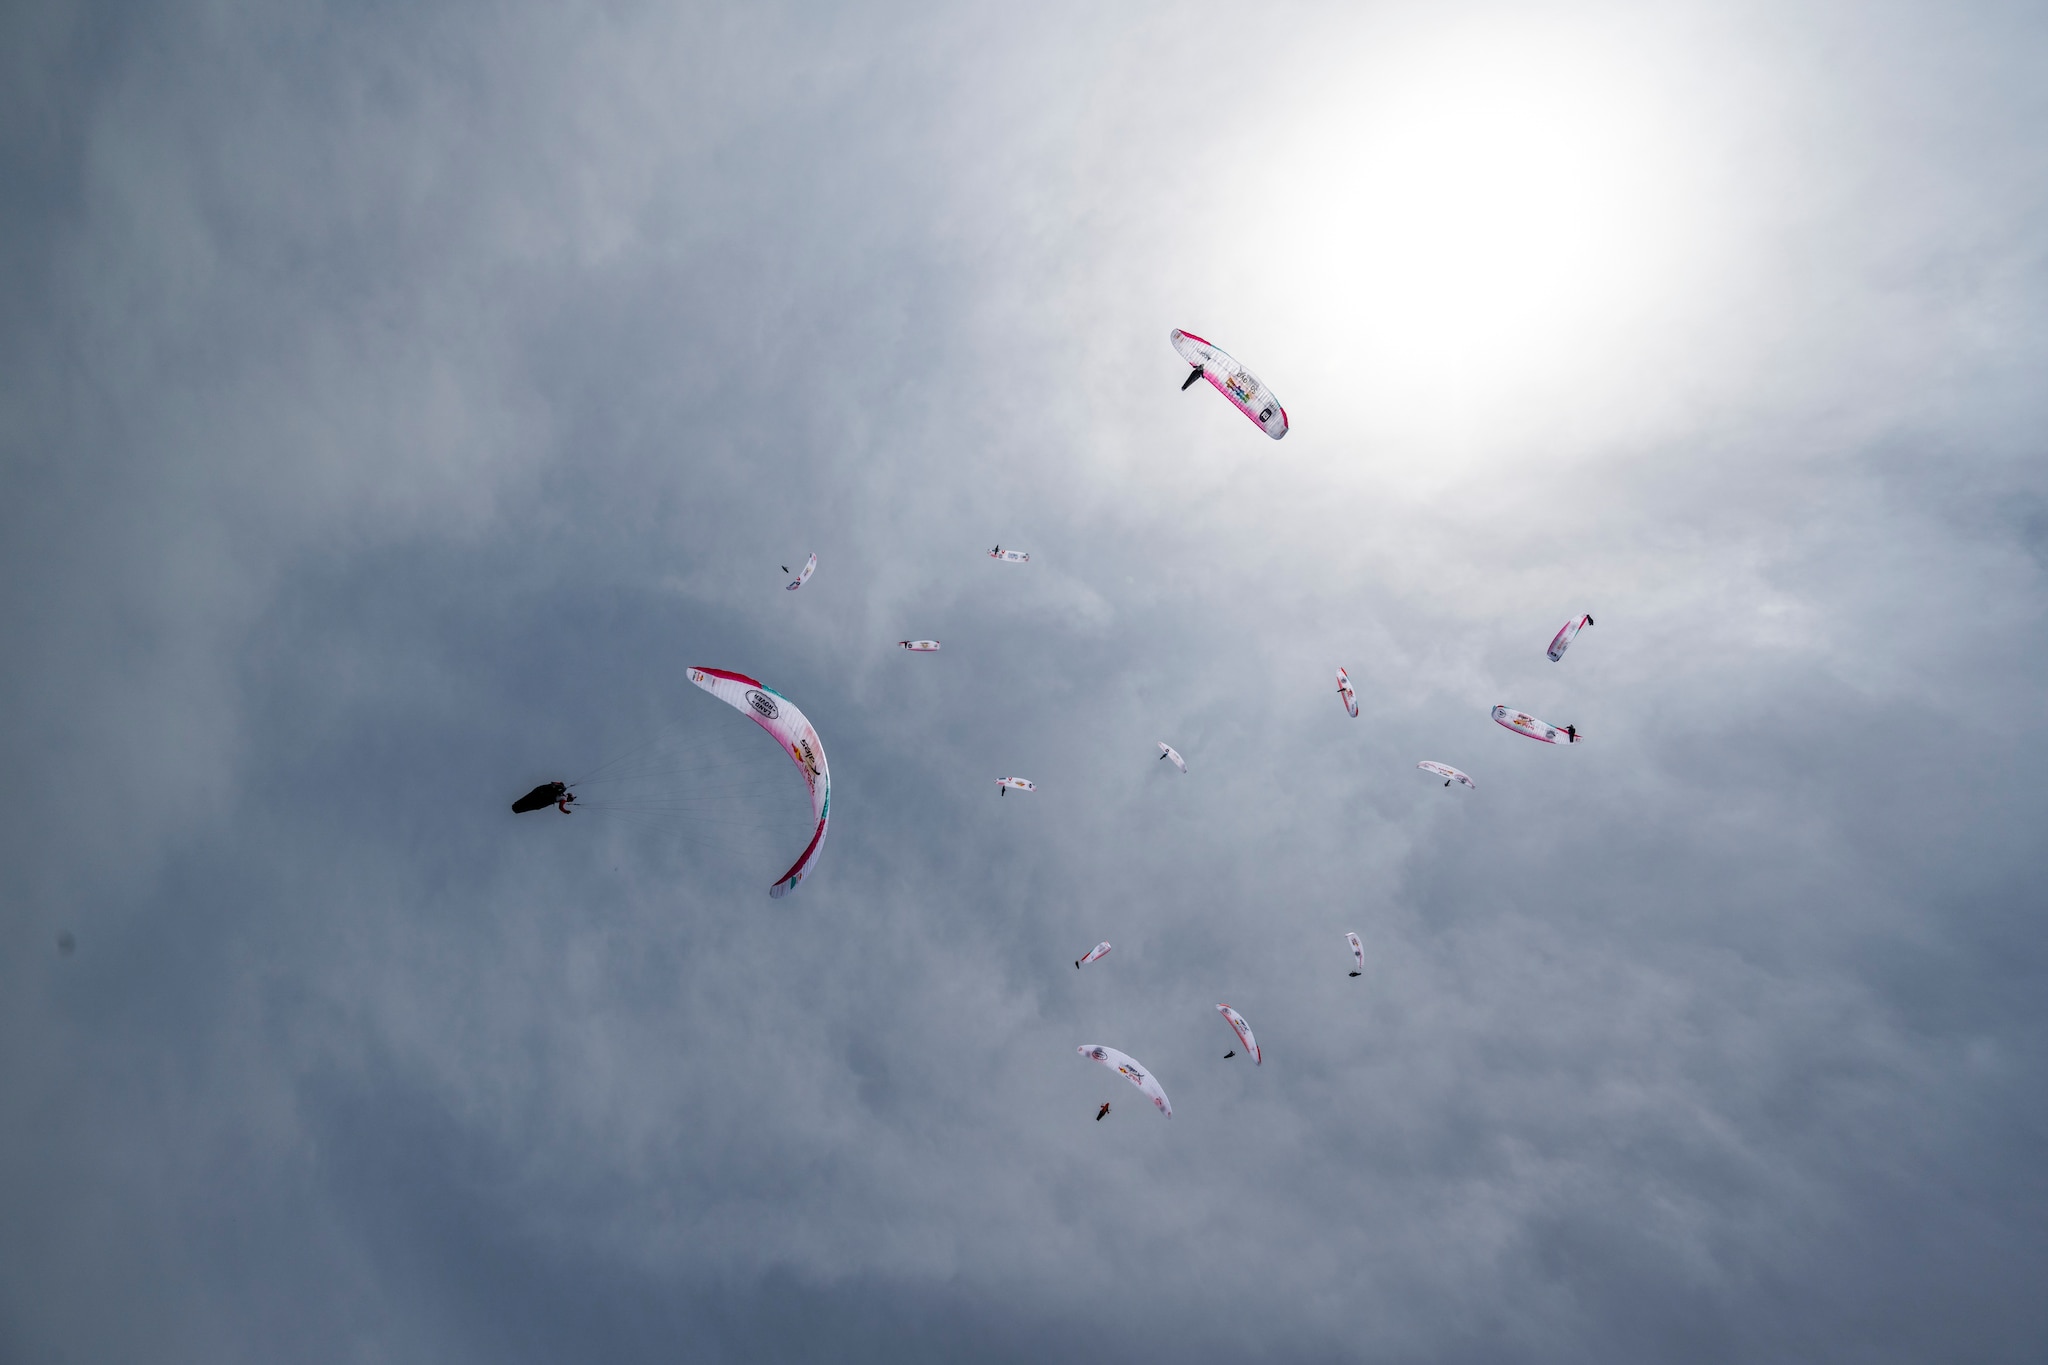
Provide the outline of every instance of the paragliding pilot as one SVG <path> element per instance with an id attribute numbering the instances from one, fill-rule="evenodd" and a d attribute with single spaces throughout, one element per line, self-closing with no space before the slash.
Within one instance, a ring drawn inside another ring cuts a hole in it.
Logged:
<path id="1" fill-rule="evenodd" d="M 1105 1101 L 1101 1105 L 1097 1115 L 1095 1117 L 1098 1122 L 1110 1112 L 1111 1106 L 1109 1102 Z"/>
<path id="2" fill-rule="evenodd" d="M 1575 743 L 1577 738 L 1576 728 L 1575 724 L 1569 724 L 1563 728 L 1569 742 Z"/>
<path id="3" fill-rule="evenodd" d="M 574 793 L 569 791 L 565 783 L 556 781 L 541 784 L 514 803 L 511 810 L 515 813 L 525 813 L 542 809 L 552 804 L 564 814 L 571 813 L 570 805 L 575 799 Z"/>
<path id="4" fill-rule="evenodd" d="M 1189 388 L 1198 380 L 1204 376 L 1204 366 L 1196 365 L 1181 387 L 1181 391 L 1185 392 Z"/>

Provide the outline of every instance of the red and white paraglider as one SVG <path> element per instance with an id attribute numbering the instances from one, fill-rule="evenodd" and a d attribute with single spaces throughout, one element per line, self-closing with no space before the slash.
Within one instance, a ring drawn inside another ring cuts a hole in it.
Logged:
<path id="1" fill-rule="evenodd" d="M 1359 714 L 1356 693 L 1344 667 L 1339 667 L 1336 674 L 1338 694 L 1343 705 L 1351 718 L 1357 718 Z"/>
<path id="2" fill-rule="evenodd" d="M 1593 625 L 1595 620 L 1587 613 L 1574 621 L 1569 621 L 1559 630 L 1546 651 L 1548 659 L 1553 662 L 1560 662 L 1566 651 L 1581 629 Z"/>
<path id="3" fill-rule="evenodd" d="M 1171 344 L 1194 369 L 1182 385 L 1183 391 L 1204 378 L 1275 441 L 1283 438 L 1290 429 L 1286 412 L 1272 392 L 1253 374 L 1227 353 L 1202 338 L 1175 328 L 1170 334 Z"/>
<path id="4" fill-rule="evenodd" d="M 812 839 L 802 854 L 770 891 L 771 896 L 779 899 L 800 884 L 815 866 L 825 841 L 830 815 L 831 787 L 827 758 L 815 729 L 795 704 L 757 680 L 739 673 L 704 667 L 691 667 L 687 675 L 693 683 L 752 718 L 777 741 L 801 771 L 810 790 L 816 823 Z"/>
<path id="5" fill-rule="evenodd" d="M 1554 726 L 1523 712 L 1513 710 L 1502 705 L 1496 705 L 1492 711 L 1492 717 L 1500 725 L 1524 736 L 1549 744 L 1578 742 L 1583 738 L 1574 725 Z"/>
<path id="6" fill-rule="evenodd" d="M 1444 786 L 1449 788 L 1454 780 L 1468 788 L 1476 790 L 1476 783 L 1465 773 L 1451 766 L 1436 762 L 1427 760 L 1418 762 L 1417 768 L 1445 778 Z"/>
<path id="7" fill-rule="evenodd" d="M 1076 960 L 1075 965 L 1077 969 L 1087 964 L 1099 960 L 1112 950 L 1112 944 L 1104 940 L 1081 959 Z"/>
<path id="8" fill-rule="evenodd" d="M 1100 1045 L 1081 1045 L 1076 1050 L 1083 1056 L 1101 1063 L 1122 1074 L 1143 1092 L 1166 1118 L 1172 1118 L 1172 1109 L 1167 1096 L 1156 1080 L 1134 1059 L 1116 1049 Z"/>
<path id="9" fill-rule="evenodd" d="M 1219 1003 L 1216 1008 L 1225 1019 L 1236 1034 L 1242 1045 L 1257 1065 L 1262 1065 L 1262 1053 L 1250 1028 L 1242 1016 L 1229 1005 Z M 1226 1059 L 1234 1055 L 1234 1051 L 1226 1054 Z"/>

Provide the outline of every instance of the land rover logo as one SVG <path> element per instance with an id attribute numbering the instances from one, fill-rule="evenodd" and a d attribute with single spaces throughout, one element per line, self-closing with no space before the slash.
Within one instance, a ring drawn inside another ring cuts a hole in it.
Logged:
<path id="1" fill-rule="evenodd" d="M 772 720 L 778 718 L 779 710 L 774 700 L 760 690 L 748 690 L 745 695 L 747 702 L 761 717 Z"/>

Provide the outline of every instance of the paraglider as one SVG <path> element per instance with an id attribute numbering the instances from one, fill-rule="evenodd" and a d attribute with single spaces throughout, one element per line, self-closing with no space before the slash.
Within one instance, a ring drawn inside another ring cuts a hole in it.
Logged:
<path id="1" fill-rule="evenodd" d="M 1262 1065 L 1262 1053 L 1248 1025 L 1241 1015 L 1228 1005 L 1219 1003 L 1216 1008 L 1229 1024 L 1236 1034 L 1240 1042 L 1257 1065 Z M 1232 1053 L 1226 1054 L 1226 1059 L 1236 1054 Z"/>
<path id="2" fill-rule="evenodd" d="M 730 671 L 692 666 L 687 672 L 691 682 L 749 716 L 776 740 L 802 773 L 810 792 L 816 824 L 811 841 L 797 860 L 769 891 L 772 898 L 784 897 L 809 875 L 822 851 L 828 829 L 831 799 L 831 782 L 826 756 L 816 731 L 796 705 L 758 680 Z"/>
<path id="3" fill-rule="evenodd" d="M 1364 957 L 1362 943 L 1359 937 L 1353 932 L 1347 932 L 1345 936 L 1354 957 L 1357 968 L 1350 972 L 1349 976 L 1355 978 L 1362 975 Z"/>
<path id="4" fill-rule="evenodd" d="M 1359 710 L 1355 690 L 1348 677 L 1348 672 L 1340 666 L 1337 670 L 1337 690 L 1341 701 L 1351 718 L 1358 718 Z"/>
<path id="5" fill-rule="evenodd" d="M 1008 563 L 1028 563 L 1030 558 L 1029 553 L 1013 551 L 1004 551 L 999 544 L 989 552 L 989 557 Z"/>
<path id="6" fill-rule="evenodd" d="M 1567 743 L 1577 743 L 1580 737 L 1575 725 L 1556 727 L 1525 713 L 1511 710 L 1503 705 L 1496 705 L 1492 711 L 1492 717 L 1497 723 L 1510 730 L 1545 743 L 1556 744 L 1561 738 Z"/>
<path id="7" fill-rule="evenodd" d="M 795 580 L 786 585 L 786 590 L 795 591 L 802 587 L 814 573 L 817 566 L 817 557 L 814 552 L 809 557 Z M 784 565 L 784 573 L 789 571 Z"/>
<path id="8" fill-rule="evenodd" d="M 1465 773 L 1448 765 L 1426 760 L 1417 763 L 1418 768 L 1445 778 L 1444 786 L 1449 787 L 1454 780 L 1468 788 L 1476 790 L 1476 783 Z"/>
<path id="9" fill-rule="evenodd" d="M 514 813 L 526 813 L 539 810 L 553 805 L 564 814 L 570 813 L 569 804 L 575 800 L 575 794 L 567 789 L 567 785 L 559 780 L 541 784 L 513 803 L 511 808 Z"/>
<path id="10" fill-rule="evenodd" d="M 1181 386 L 1183 393 L 1199 379 L 1206 379 L 1235 406 L 1274 440 L 1282 439 L 1290 428 L 1284 408 L 1268 388 L 1230 355 L 1198 336 L 1175 329 L 1170 332 L 1170 343 L 1194 369 Z"/>
<path id="11" fill-rule="evenodd" d="M 1105 941 L 1098 945 L 1081 959 L 1075 961 L 1076 969 L 1084 965 L 1098 960 L 1111 951 L 1112 946 L 1109 942 Z"/>
<path id="12" fill-rule="evenodd" d="M 1099 1062 L 1121 1073 L 1146 1095 L 1166 1118 L 1172 1118 L 1172 1109 L 1167 1096 L 1156 1080 L 1134 1059 L 1116 1049 L 1100 1045 L 1081 1045 L 1076 1050 L 1083 1056 Z"/>
<path id="13" fill-rule="evenodd" d="M 1587 613 L 1576 621 L 1568 621 L 1558 632 L 1550 644 L 1546 652 L 1550 661 L 1557 662 L 1561 660 L 1569 646 L 1582 628 L 1593 625 L 1595 620 Z"/>
<path id="14" fill-rule="evenodd" d="M 899 647 L 911 652 L 938 652 L 941 648 L 940 642 L 933 640 L 904 640 L 899 642 Z"/>
<path id="15" fill-rule="evenodd" d="M 1025 779 L 1012 777 L 994 779 L 999 788 L 999 795 L 1006 795 L 1008 790 L 1015 789 L 1026 792 L 1035 791 L 1035 784 Z"/>
<path id="16" fill-rule="evenodd" d="M 1187 767 L 1181 755 L 1170 746 L 1163 742 L 1159 742 L 1158 746 L 1161 751 L 1159 757 L 1161 761 L 1170 761 L 1174 767 L 1184 774 L 1187 772 Z"/>

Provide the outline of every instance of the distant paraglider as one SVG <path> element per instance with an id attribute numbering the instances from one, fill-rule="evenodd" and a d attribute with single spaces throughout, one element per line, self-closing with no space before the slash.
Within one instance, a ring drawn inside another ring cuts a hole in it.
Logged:
<path id="1" fill-rule="evenodd" d="M 514 813 L 529 813 L 553 805 L 564 814 L 571 813 L 569 807 L 576 797 L 562 781 L 554 781 L 541 784 L 513 803 L 511 808 Z"/>
<path id="2" fill-rule="evenodd" d="M 1522 712 L 1512 710 L 1502 705 L 1496 705 L 1492 711 L 1492 717 L 1499 725 L 1543 743 L 1555 744 L 1560 742 L 1575 743 L 1581 739 L 1575 725 L 1557 727 Z"/>
<path id="3" fill-rule="evenodd" d="M 1084 965 L 1097 961 L 1112 950 L 1112 944 L 1104 940 L 1081 959 L 1075 961 L 1075 965 L 1077 969 Z"/>
<path id="4" fill-rule="evenodd" d="M 1418 761 L 1417 768 L 1445 778 L 1444 786 L 1449 787 L 1454 780 L 1468 788 L 1476 790 L 1476 783 L 1465 773 L 1451 766 L 1432 761 Z"/>
<path id="5" fill-rule="evenodd" d="M 736 672 L 693 666 L 687 672 L 691 682 L 750 717 L 776 740 L 802 773 L 810 791 L 816 823 L 812 839 L 798 859 L 770 890 L 771 897 L 781 898 L 807 878 L 822 851 L 828 829 L 831 800 L 831 782 L 826 756 L 816 731 L 796 705 L 758 680 Z"/>
<path id="6" fill-rule="evenodd" d="M 1338 667 L 1337 672 L 1337 690 L 1341 701 L 1350 717 L 1356 719 L 1359 714 L 1356 693 L 1344 667 Z"/>
<path id="7" fill-rule="evenodd" d="M 817 557 L 814 552 L 808 558 L 795 580 L 786 585 L 786 589 L 790 591 L 798 590 L 808 581 L 815 571 L 817 566 Z M 788 572 L 787 566 L 783 566 L 784 572 Z"/>
<path id="8" fill-rule="evenodd" d="M 1035 784 L 1025 779 L 1014 777 L 1005 777 L 994 780 L 999 787 L 999 795 L 1006 795 L 1008 790 L 1014 789 L 1026 792 L 1035 792 Z"/>
<path id="9" fill-rule="evenodd" d="M 1594 625 L 1594 619 L 1587 613 L 1575 621 L 1568 621 L 1558 632 L 1546 651 L 1548 659 L 1553 662 L 1559 662 L 1574 639 L 1582 628 Z"/>
<path id="10" fill-rule="evenodd" d="M 1013 551 L 1005 551 L 999 544 L 989 552 L 989 557 L 1005 563 L 1028 563 L 1030 559 L 1029 553 Z"/>
<path id="11" fill-rule="evenodd" d="M 1175 329 L 1170 332 L 1170 342 L 1193 369 L 1181 386 L 1184 391 L 1200 379 L 1206 379 L 1272 439 L 1279 440 L 1287 434 L 1289 425 L 1285 410 L 1270 390 L 1255 376 L 1227 353 L 1198 336 Z"/>
<path id="12" fill-rule="evenodd" d="M 1362 943 L 1356 932 L 1347 932 L 1345 936 L 1355 960 L 1355 969 L 1348 974 L 1352 977 L 1360 977 L 1362 973 L 1364 959 Z"/>
<path id="13" fill-rule="evenodd" d="M 1182 773 L 1187 773 L 1187 767 L 1181 755 L 1169 745 L 1163 742 L 1159 742 L 1158 746 L 1161 751 L 1159 757 L 1161 761 L 1168 761 Z"/>
<path id="14" fill-rule="evenodd" d="M 1146 1095 L 1166 1118 L 1172 1118 L 1172 1109 L 1167 1096 L 1156 1080 L 1134 1059 L 1116 1049 L 1100 1045 L 1081 1045 L 1076 1050 L 1083 1056 L 1101 1063 L 1121 1073 Z"/>
<path id="15" fill-rule="evenodd" d="M 1249 1026 L 1240 1014 L 1228 1005 L 1219 1003 L 1216 1008 L 1229 1024 L 1248 1054 L 1254 1061 L 1255 1065 L 1262 1065 L 1262 1053 Z M 1226 1055 L 1227 1060 L 1235 1052 Z"/>
<path id="16" fill-rule="evenodd" d="M 899 642 L 899 647 L 911 652 L 938 652 L 941 648 L 940 642 L 933 640 L 904 640 Z"/>

